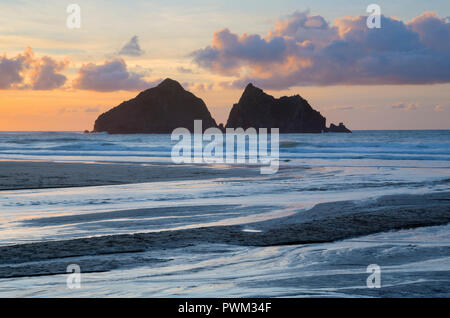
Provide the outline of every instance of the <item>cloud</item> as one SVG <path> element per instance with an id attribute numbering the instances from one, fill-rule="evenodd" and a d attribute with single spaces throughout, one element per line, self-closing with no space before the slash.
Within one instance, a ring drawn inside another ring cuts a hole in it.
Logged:
<path id="1" fill-rule="evenodd" d="M 212 90 L 214 86 L 214 84 L 210 83 L 196 83 L 184 82 L 183 85 L 187 90 L 191 90 L 195 91 L 202 92 L 209 90 Z"/>
<path id="2" fill-rule="evenodd" d="M 80 89 L 107 92 L 121 90 L 143 90 L 155 86 L 157 82 L 146 81 L 143 74 L 129 71 L 124 60 L 120 58 L 117 58 L 109 61 L 105 61 L 103 65 L 98 65 L 91 63 L 83 65 L 79 70 L 77 78 L 73 82 L 73 87 Z"/>
<path id="3" fill-rule="evenodd" d="M 39 58 L 34 56 L 34 53 L 30 47 L 28 47 L 23 54 L 20 54 L 13 58 L 9 58 L 5 55 L 0 58 L 0 89 L 22 89 L 45 90 L 49 90 L 58 88 L 62 86 L 66 83 L 67 79 L 65 75 L 58 73 L 65 69 L 69 63 L 68 61 L 58 61 L 48 56 L 46 56 Z"/>
<path id="4" fill-rule="evenodd" d="M 407 111 L 412 110 L 416 110 L 420 107 L 419 106 L 418 104 L 410 103 L 399 102 L 391 106 L 391 108 L 396 109 L 405 110 Z"/>
<path id="5" fill-rule="evenodd" d="M 79 111 L 76 109 L 69 108 L 65 107 L 63 107 L 58 110 L 58 114 L 62 115 L 63 114 L 69 114 L 76 113 Z"/>
<path id="6" fill-rule="evenodd" d="M 150 76 L 153 70 L 151 68 L 147 67 L 143 67 L 139 65 L 135 65 L 134 67 L 129 67 L 128 70 L 134 73 L 136 73 L 142 75 L 142 77 L 146 77 Z"/>
<path id="7" fill-rule="evenodd" d="M 286 89 L 293 86 L 324 85 L 340 85 L 419 84 L 450 83 L 450 42 L 445 39 L 450 39 L 450 22 L 440 18 L 434 13 L 427 12 L 406 23 L 396 19 L 382 16 L 382 29 L 368 29 L 366 23 L 367 16 L 347 17 L 336 19 L 333 26 L 320 16 L 313 16 L 306 12 L 296 12 L 290 16 L 277 22 L 274 28 L 264 37 L 253 34 L 236 34 L 227 29 L 222 29 L 215 32 L 210 46 L 194 51 L 191 55 L 196 64 L 217 74 L 238 77 L 233 83 L 233 87 L 241 87 L 251 82 L 269 89 Z"/>
<path id="8" fill-rule="evenodd" d="M 446 52 L 450 52 L 450 22 L 448 18 L 439 18 L 436 13 L 432 12 L 425 12 L 425 13 L 413 19 L 408 25 L 414 32 L 418 34 L 421 41 L 434 50 L 442 51 Z"/>
<path id="9" fill-rule="evenodd" d="M 58 73 L 63 70 L 67 67 L 68 63 L 67 61 L 61 61 L 59 62 L 51 58 L 52 57 L 45 56 L 36 62 L 33 70 L 31 76 L 31 85 L 34 90 L 49 90 L 58 88 L 64 85 L 67 80 L 66 76 Z"/>
<path id="10" fill-rule="evenodd" d="M 80 106 L 76 107 L 63 107 L 59 108 L 58 113 L 59 114 L 68 114 L 68 115 L 77 113 L 81 112 L 88 113 L 97 113 L 101 111 L 101 108 L 98 106 Z"/>
<path id="11" fill-rule="evenodd" d="M 352 106 L 333 106 L 328 109 L 330 110 L 341 110 L 343 111 L 352 110 L 355 108 Z"/>
<path id="12" fill-rule="evenodd" d="M 146 52 L 141 49 L 139 42 L 138 36 L 133 36 L 120 50 L 118 54 L 120 55 L 131 56 L 140 56 L 144 54 Z"/>
<path id="13" fill-rule="evenodd" d="M 193 72 L 193 70 L 188 68 L 185 68 L 181 66 L 179 67 L 177 67 L 177 71 L 181 73 L 190 74 L 194 73 Z"/>
<path id="14" fill-rule="evenodd" d="M 214 33 L 213 38 L 213 45 L 201 50 L 196 51 L 191 54 L 194 58 L 195 63 L 202 67 L 206 68 L 218 73 L 226 75 L 237 75 L 240 69 L 245 65 L 252 65 L 256 66 L 262 63 L 271 62 L 275 60 L 284 59 L 286 50 L 285 46 L 284 39 L 280 37 L 276 37 L 267 41 L 258 35 L 250 35 L 244 34 L 240 36 L 231 33 L 229 29 L 223 29 Z"/>
<path id="15" fill-rule="evenodd" d="M 26 62 L 27 56 L 20 54 L 13 58 L 9 58 L 5 55 L 0 58 L 0 89 L 8 89 L 13 88 L 18 85 L 22 83 L 24 79 L 21 74 L 27 66 Z"/>
<path id="16" fill-rule="evenodd" d="M 336 29 L 330 26 L 324 18 L 318 15 L 310 15 L 308 11 L 300 12 L 296 11 L 291 15 L 282 20 L 277 21 L 274 29 L 269 31 L 268 36 L 270 38 L 276 37 L 276 36 L 295 39 L 296 42 L 301 43 L 308 41 L 314 41 L 314 45 L 322 47 L 335 40 L 339 39 Z"/>
<path id="17" fill-rule="evenodd" d="M 434 107 L 434 111 L 437 112 L 439 112 L 444 111 L 445 107 L 442 105 L 438 105 Z"/>
<path id="18" fill-rule="evenodd" d="M 0 89 L 15 89 L 50 90 L 59 88 L 65 85 L 67 78 L 62 72 L 69 66 L 69 60 L 63 60 L 59 61 L 49 56 L 36 57 L 32 49 L 28 47 L 25 52 L 9 59 L 6 55 L 0 56 Z M 138 66 L 128 69 L 125 61 L 121 58 L 115 58 L 98 65 L 92 63 L 84 64 L 78 71 L 77 77 L 72 82 L 72 87 L 74 88 L 106 92 L 121 90 L 140 90 L 155 86 L 158 82 L 148 81 L 145 78 L 150 74 L 150 69 Z"/>
<path id="19" fill-rule="evenodd" d="M 100 112 L 100 107 L 96 106 L 94 107 L 86 107 L 84 110 L 84 112 L 89 113 L 93 113 Z"/>

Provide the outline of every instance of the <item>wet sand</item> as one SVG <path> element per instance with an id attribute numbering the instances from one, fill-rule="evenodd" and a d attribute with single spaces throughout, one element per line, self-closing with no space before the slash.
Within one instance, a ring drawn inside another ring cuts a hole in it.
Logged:
<path id="1" fill-rule="evenodd" d="M 82 264 L 85 272 L 102 272 L 124 267 L 137 266 L 134 258 L 140 255 L 147 264 L 159 264 L 165 260 L 144 255 L 146 252 L 195 246 L 203 244 L 225 244 L 229 246 L 273 246 L 311 244 L 331 242 L 383 232 L 429 226 L 444 225 L 450 223 L 450 192 L 435 192 L 421 195 L 391 195 L 365 201 L 346 201 L 321 203 L 308 210 L 297 210 L 293 215 L 260 222 L 237 225 L 217 226 L 206 225 L 202 227 L 144 233 L 108 235 L 66 240 L 50 241 L 4 246 L 0 246 L 0 278 L 64 274 L 67 262 Z M 4 190 L 92 186 L 179 180 L 198 180 L 210 178 L 249 177 L 260 176 L 259 170 L 242 167 L 226 168 L 222 167 L 121 164 L 61 163 L 57 162 L 3 161 L 0 165 L 0 189 Z M 156 217 L 162 217 L 176 207 L 168 208 L 149 208 L 108 212 L 83 217 L 114 219 L 118 217 L 140 214 Z M 219 207 L 209 205 L 177 207 L 181 213 L 190 214 L 210 212 L 214 209 L 249 209 L 245 206 L 235 205 Z M 58 216 L 31 221 L 30 226 L 47 226 L 58 222 L 64 224 L 70 221 L 70 216 Z"/>
<path id="2" fill-rule="evenodd" d="M 171 231 L 102 236 L 68 240 L 42 242 L 0 247 L 0 278 L 45 275 L 64 273 L 66 263 L 64 259 L 70 258 L 71 262 L 82 262 L 86 271 L 107 271 L 121 266 L 122 263 L 131 266 L 128 258 L 133 255 L 150 251 L 188 247 L 206 243 L 245 246 L 273 246 L 307 244 L 331 242 L 377 233 L 396 230 L 448 224 L 450 220 L 450 192 L 442 192 L 422 195 L 396 195 L 384 196 L 374 200 L 334 202 L 319 204 L 307 211 L 299 211 L 292 216 L 260 222 L 240 225 L 206 227 Z M 158 209 L 140 209 L 139 212 L 158 213 Z M 151 258 L 148 262 L 157 263 L 163 260 Z M 114 261 L 105 261 L 106 255 L 111 255 Z M 243 231 L 250 228 L 254 231 Z"/>

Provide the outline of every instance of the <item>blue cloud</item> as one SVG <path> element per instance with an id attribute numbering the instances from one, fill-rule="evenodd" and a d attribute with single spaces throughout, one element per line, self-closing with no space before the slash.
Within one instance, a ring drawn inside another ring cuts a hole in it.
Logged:
<path id="1" fill-rule="evenodd" d="M 237 35 L 224 28 L 214 33 L 212 45 L 192 53 L 194 62 L 200 66 L 216 73 L 238 77 L 231 85 L 241 87 L 251 82 L 269 89 L 283 89 L 300 85 L 334 85 L 421 84 L 450 83 L 450 22 L 446 19 L 439 18 L 435 13 L 427 12 L 406 23 L 393 18 L 382 16 L 382 29 L 369 29 L 366 24 L 367 17 L 362 16 L 337 19 L 333 27 L 320 16 L 310 16 L 308 12 L 297 12 L 284 20 L 278 21 L 274 29 L 264 38 L 257 35 Z"/>
<path id="2" fill-rule="evenodd" d="M 143 90 L 155 86 L 156 82 L 147 81 L 143 78 L 143 74 L 136 73 L 128 70 L 125 62 L 122 58 L 117 58 L 109 61 L 105 61 L 103 65 L 98 65 L 91 63 L 83 65 L 78 72 L 78 77 L 73 82 L 73 87 L 80 89 L 90 90 L 106 92 L 121 90 Z"/>
<path id="3" fill-rule="evenodd" d="M 40 58 L 34 56 L 33 50 L 29 46 L 24 53 L 8 59 L 6 55 L 0 57 L 0 89 L 22 89 L 45 90 L 50 90 L 58 88 L 64 85 L 67 80 L 66 76 L 60 73 L 62 71 L 67 67 L 69 61 L 58 61 L 48 56 L 44 56 Z"/>
<path id="4" fill-rule="evenodd" d="M 120 55 L 131 56 L 140 56 L 144 54 L 146 52 L 141 49 L 139 42 L 138 36 L 133 36 L 121 49 L 118 54 Z"/>

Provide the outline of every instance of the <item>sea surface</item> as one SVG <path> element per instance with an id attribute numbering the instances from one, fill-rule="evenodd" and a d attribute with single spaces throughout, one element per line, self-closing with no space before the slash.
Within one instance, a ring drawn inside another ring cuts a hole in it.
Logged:
<path id="1" fill-rule="evenodd" d="M 364 201 L 391 194 L 420 194 L 450 190 L 450 131 L 355 131 L 351 134 L 280 134 L 280 168 L 277 174 L 243 177 L 56 189 L 0 191 L 0 247 L 32 242 L 60 241 L 81 238 L 96 240 L 101 236 L 165 231 L 238 224 L 249 225 L 245 230 L 252 231 L 251 222 L 280 218 L 304 211 L 319 203 L 349 200 Z M 246 297 L 299 297 L 322 296 L 326 297 L 433 296 L 450 297 L 450 225 L 380 233 L 331 243 L 264 247 L 235 246 L 223 244 L 203 244 L 173 249 L 90 256 L 83 259 L 60 259 L 58 265 L 82 261 L 90 267 L 101 262 L 103 271 L 82 274 L 82 289 L 67 289 L 65 274 L 9 278 L 0 278 L 0 296 L 59 297 L 69 296 L 98 297 L 118 296 L 131 297 Z M 126 135 L 86 134 L 71 132 L 0 132 L 0 160 L 30 160 L 148 164 L 171 163 L 171 151 L 174 144 L 169 135 Z M 366 267 L 377 263 L 382 268 L 382 288 L 378 290 L 368 289 Z M 10 266 L 0 255 L 0 272 Z M 54 266 L 36 260 L 31 266 Z M 139 212 L 141 208 L 152 209 L 152 213 Z"/>

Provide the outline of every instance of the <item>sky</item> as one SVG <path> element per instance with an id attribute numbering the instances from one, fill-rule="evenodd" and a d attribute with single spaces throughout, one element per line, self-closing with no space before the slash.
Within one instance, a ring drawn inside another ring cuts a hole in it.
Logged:
<path id="1" fill-rule="evenodd" d="M 328 124 L 343 122 L 351 129 L 450 129 L 450 0 L 421 1 L 411 0 L 383 1 L 338 0 L 218 1 L 193 0 L 137 1 L 101 0 L 41 1 L 0 0 L 0 131 L 43 131 L 91 130 L 98 115 L 169 77 L 179 81 L 185 88 L 204 100 L 216 121 L 225 123 L 232 105 L 237 102 L 246 84 L 251 82 L 275 97 L 299 94 L 326 117 Z M 368 29 L 367 5 L 376 3 L 381 10 L 381 28 Z M 80 28 L 69 28 L 73 11 L 67 12 L 69 4 L 77 4 L 80 9 Z"/>

